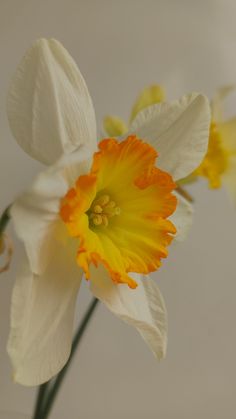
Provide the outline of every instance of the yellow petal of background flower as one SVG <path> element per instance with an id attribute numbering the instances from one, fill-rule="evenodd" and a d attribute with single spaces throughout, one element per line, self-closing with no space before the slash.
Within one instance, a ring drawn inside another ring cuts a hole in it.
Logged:
<path id="1" fill-rule="evenodd" d="M 120 136 L 124 134 L 128 131 L 128 127 L 124 121 L 120 118 L 115 116 L 106 116 L 103 121 L 103 126 L 105 131 L 108 136 L 112 137 L 116 137 Z"/>
<path id="2" fill-rule="evenodd" d="M 227 150 L 232 153 L 232 154 L 236 152 L 236 117 L 228 120 L 224 122 L 220 123 L 217 124 L 218 129 L 222 138 L 223 143 Z"/>
<path id="3" fill-rule="evenodd" d="M 223 121 L 225 119 L 224 110 L 224 101 L 227 97 L 229 95 L 236 89 L 236 85 L 227 85 L 218 89 L 216 93 L 211 102 L 212 117 L 213 121 L 218 123 Z"/>
<path id="4" fill-rule="evenodd" d="M 130 118 L 130 122 L 134 121 L 133 120 L 140 111 L 152 105 L 165 101 L 165 96 L 166 98 L 165 92 L 163 87 L 159 85 L 153 85 L 144 89 L 140 94 L 134 104 L 132 109 Z"/>
<path id="5" fill-rule="evenodd" d="M 228 170 L 229 162 L 230 152 L 225 145 L 224 137 L 219 130 L 218 124 L 212 122 L 210 130 L 209 139 L 208 149 L 206 154 L 201 164 L 193 173 L 193 175 L 202 176 L 208 179 L 209 188 L 215 189 L 221 187 L 222 175 Z"/>
<path id="6" fill-rule="evenodd" d="M 224 145 L 228 151 L 228 161 L 227 170 L 223 173 L 222 178 L 222 182 L 226 188 L 235 206 L 236 206 L 236 118 L 233 118 L 225 122 L 218 124 L 218 128 L 224 142 Z"/>

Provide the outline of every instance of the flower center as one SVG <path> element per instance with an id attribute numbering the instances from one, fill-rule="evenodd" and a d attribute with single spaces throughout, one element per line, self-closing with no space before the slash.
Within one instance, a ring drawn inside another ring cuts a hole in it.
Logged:
<path id="1" fill-rule="evenodd" d="M 111 199 L 111 197 L 107 194 L 103 194 L 98 197 L 96 197 L 87 213 L 89 217 L 90 223 L 93 226 L 98 226 L 102 225 L 106 227 L 107 227 L 109 223 L 109 219 L 120 214 L 121 210 L 119 206 L 117 206 L 115 201 Z"/>
<path id="2" fill-rule="evenodd" d="M 162 258 L 166 258 L 168 254 L 167 248 L 176 233 L 176 228 L 168 218 L 176 210 L 177 200 L 172 192 L 176 186 L 171 176 L 155 166 L 156 152 L 151 146 L 134 136 L 129 136 L 126 140 L 120 141 L 113 139 L 106 139 L 100 142 L 99 151 L 94 154 L 92 166 L 89 173 L 79 176 L 76 182 L 61 200 L 60 217 L 66 225 L 69 235 L 75 239 L 78 246 L 76 257 L 78 265 L 84 270 L 87 280 L 93 273 L 93 269 L 101 263 L 114 283 L 128 284 L 130 288 L 136 288 L 138 283 L 130 276 L 130 272 L 147 274 L 156 270 L 160 267 Z"/>

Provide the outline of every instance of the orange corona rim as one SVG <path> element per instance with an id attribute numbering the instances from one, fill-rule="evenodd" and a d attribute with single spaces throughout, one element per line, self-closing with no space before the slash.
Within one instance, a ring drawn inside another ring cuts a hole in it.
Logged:
<path id="1" fill-rule="evenodd" d="M 131 288 L 135 288 L 137 284 L 132 277 L 132 272 L 147 274 L 158 269 L 161 264 L 161 259 L 168 256 L 167 247 L 171 242 L 176 231 L 175 225 L 167 218 L 176 210 L 177 200 L 172 193 L 176 186 L 171 176 L 167 173 L 155 167 L 157 152 L 148 144 L 134 136 L 128 136 L 122 143 L 114 139 L 106 139 L 100 142 L 99 151 L 94 154 L 93 162 L 90 173 L 79 177 L 74 186 L 67 193 L 61 202 L 60 215 L 68 230 L 68 234 L 74 238 L 79 239 L 78 243 L 77 262 L 83 269 L 88 280 L 90 276 L 90 264 L 97 266 L 101 263 L 108 272 L 112 280 L 116 283 L 127 283 Z"/>

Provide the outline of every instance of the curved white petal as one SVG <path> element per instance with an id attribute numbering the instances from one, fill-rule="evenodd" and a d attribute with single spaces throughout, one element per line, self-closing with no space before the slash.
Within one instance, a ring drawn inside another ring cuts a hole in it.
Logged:
<path id="1" fill-rule="evenodd" d="M 60 222 L 59 214 L 60 204 L 60 200 L 66 193 L 68 189 L 67 182 L 60 172 L 57 172 L 52 168 L 38 175 L 31 188 L 17 199 L 11 207 L 11 214 L 16 232 L 18 236 L 24 243 L 32 272 L 36 274 L 41 274 L 44 270 L 54 250 L 52 243 L 56 230 L 59 235 Z"/>
<path id="2" fill-rule="evenodd" d="M 75 183 L 79 176 L 89 173 L 91 168 L 93 158 L 93 154 L 86 146 L 82 146 L 77 150 L 67 155 L 63 155 L 62 158 L 57 161 L 54 166 L 54 170 L 62 171 L 65 178 L 69 186 L 73 185 Z"/>
<path id="3" fill-rule="evenodd" d="M 73 59 L 61 44 L 55 40 L 40 39 L 33 44 L 24 57 L 17 70 L 10 87 L 7 102 L 7 110 L 10 127 L 19 145 L 32 157 L 46 164 L 52 164 L 64 154 L 71 153 L 79 147 L 84 144 L 92 150 L 96 149 L 96 123 L 93 105 L 85 82 Z"/>
<path id="4" fill-rule="evenodd" d="M 213 121 L 220 122 L 224 121 L 224 108 L 223 103 L 224 99 L 236 89 L 236 85 L 226 85 L 217 90 L 217 91 L 211 102 L 211 106 L 212 114 Z"/>
<path id="5" fill-rule="evenodd" d="M 91 290 L 95 296 L 101 300 L 114 314 L 130 325 L 136 328 L 156 357 L 160 359 L 165 356 L 167 343 L 167 313 L 163 298 L 156 284 L 147 276 L 146 277 L 135 274 L 131 274 L 138 283 L 138 287 L 134 290 L 129 288 L 126 284 L 116 284 L 112 281 L 103 267 L 99 266 L 98 268 L 93 268 L 91 279 Z"/>
<path id="6" fill-rule="evenodd" d="M 130 132 L 135 133 L 138 137 L 147 141 L 159 152 L 158 167 L 170 173 L 175 180 L 183 178 L 192 173 L 195 168 L 199 166 L 207 150 L 209 134 L 210 114 L 208 99 L 202 95 L 194 93 L 183 97 L 179 100 L 174 102 L 157 104 L 145 109 L 139 113 L 131 125 Z"/>
<path id="7" fill-rule="evenodd" d="M 82 273 L 75 262 L 75 255 L 68 254 L 68 249 L 64 246 L 55 243 L 54 248 L 54 256 L 47 269 L 42 276 L 34 275 L 26 263 L 16 281 L 13 293 L 11 312 L 11 329 L 8 344 L 8 352 L 12 362 L 14 373 L 14 380 L 19 383 L 29 386 L 35 386 L 47 381 L 59 372 L 65 364 L 69 356 L 71 347 L 73 329 L 74 311 L 76 299 L 80 284 Z"/>
<path id="8" fill-rule="evenodd" d="M 68 155 L 64 155 L 57 163 L 38 175 L 29 190 L 17 198 L 11 208 L 11 214 L 17 235 L 24 243 L 32 272 L 38 274 L 42 274 L 50 258 L 53 251 L 53 246 L 54 234 L 60 235 L 60 237 L 64 236 L 65 241 L 67 236 L 65 227 L 61 221 L 59 214 L 61 198 L 66 194 L 68 190 L 74 183 L 79 176 L 90 170 L 91 158 L 87 148 L 82 148 Z"/>
<path id="9" fill-rule="evenodd" d="M 193 206 L 184 198 L 177 193 L 175 193 L 176 196 L 178 200 L 178 204 L 177 205 L 176 210 L 169 219 L 172 221 L 175 226 L 177 230 L 177 232 L 175 238 L 176 241 L 184 241 L 187 237 L 193 221 Z"/>

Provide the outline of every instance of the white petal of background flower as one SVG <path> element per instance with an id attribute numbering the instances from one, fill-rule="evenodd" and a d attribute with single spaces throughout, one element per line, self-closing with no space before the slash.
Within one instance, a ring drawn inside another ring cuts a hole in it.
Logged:
<path id="1" fill-rule="evenodd" d="M 169 325 L 167 358 L 160 363 L 156 361 L 136 332 L 102 307 L 98 309 L 63 387 L 63 397 L 59 397 L 52 413 L 52 419 L 78 419 L 78 415 L 86 419 L 118 419 L 122 417 L 132 419 L 155 418 L 176 419 L 222 419 L 227 414 L 227 418 L 235 419 L 235 349 L 236 345 L 235 324 L 235 236 L 236 232 L 235 213 L 225 191 L 209 193 L 203 181 L 191 189 L 196 201 L 194 223 L 187 241 L 171 250 L 169 258 L 154 277 L 164 297 L 168 310 Z M 0 97 L 0 180 L 1 184 L 0 205 L 1 210 L 30 184 L 39 169 L 39 164 L 24 154 L 12 138 L 5 113 L 5 101 L 7 87 L 18 63 L 31 42 L 43 36 L 58 38 L 70 52 L 85 78 L 96 109 L 98 121 L 107 113 L 117 114 L 127 119 L 135 97 L 143 87 L 157 82 L 165 85 L 168 97 L 173 100 L 193 90 L 205 93 L 211 98 L 219 86 L 235 83 L 236 52 L 235 2 L 230 0 L 197 2 L 193 0 L 166 1 L 140 0 L 126 0 L 106 0 L 81 2 L 72 0 L 28 1 L 9 0 L 0 4 L 0 40 L 1 60 Z M 11 381 L 11 369 L 5 349 L 9 325 L 8 313 L 16 266 L 21 259 L 20 246 L 15 244 L 16 255 L 11 271 L 0 278 L 0 409 L 30 413 L 33 406 L 34 390 L 15 385 Z M 80 289 L 77 319 L 81 316 L 91 296 L 85 284 Z"/>

